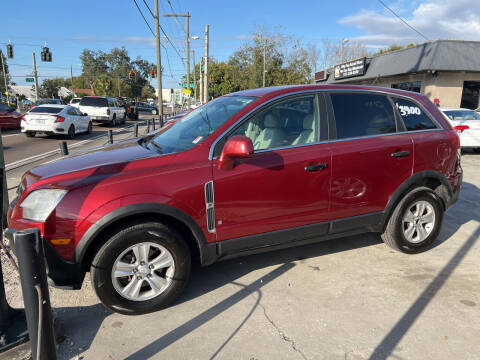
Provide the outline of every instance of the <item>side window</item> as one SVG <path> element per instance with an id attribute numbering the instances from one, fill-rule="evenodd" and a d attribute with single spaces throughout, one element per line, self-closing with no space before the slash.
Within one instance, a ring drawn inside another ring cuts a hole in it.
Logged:
<path id="1" fill-rule="evenodd" d="M 250 138 L 254 145 L 254 150 L 261 150 L 279 147 L 298 145 L 313 143 L 318 141 L 318 124 L 319 120 L 317 103 L 315 94 L 287 99 L 267 107 L 250 118 L 234 131 L 229 137 L 235 135 L 244 135 Z"/>
<path id="2" fill-rule="evenodd" d="M 112 99 L 108 99 L 108 107 L 114 107 L 115 106 L 113 100 Z"/>
<path id="3" fill-rule="evenodd" d="M 330 93 L 336 123 L 337 139 L 396 133 L 396 127 L 394 113 L 391 103 L 386 96 L 378 94 L 356 93 Z"/>
<path id="4" fill-rule="evenodd" d="M 76 116 L 77 114 L 74 108 L 69 107 L 67 111 L 67 114 L 70 115 Z"/>
<path id="5" fill-rule="evenodd" d="M 77 116 L 83 116 L 83 114 L 79 109 L 75 108 L 72 109 L 75 111 L 75 112 Z"/>
<path id="6" fill-rule="evenodd" d="M 408 100 L 401 98 L 392 98 L 401 116 L 408 131 L 423 130 L 429 129 L 433 129 L 438 128 L 433 122 L 424 112 L 417 104 Z"/>

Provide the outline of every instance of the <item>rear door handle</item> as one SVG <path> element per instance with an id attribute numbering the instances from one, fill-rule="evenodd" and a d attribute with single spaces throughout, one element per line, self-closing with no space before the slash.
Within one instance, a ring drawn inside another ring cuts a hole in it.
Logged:
<path id="1" fill-rule="evenodd" d="M 304 167 L 305 171 L 313 172 L 317 171 L 322 170 L 328 167 L 328 164 L 326 163 L 321 163 L 323 164 L 311 165 Z"/>
<path id="2" fill-rule="evenodd" d="M 405 157 L 410 155 L 410 151 L 406 150 L 406 151 L 395 152 L 391 154 L 391 156 L 396 158 Z"/>

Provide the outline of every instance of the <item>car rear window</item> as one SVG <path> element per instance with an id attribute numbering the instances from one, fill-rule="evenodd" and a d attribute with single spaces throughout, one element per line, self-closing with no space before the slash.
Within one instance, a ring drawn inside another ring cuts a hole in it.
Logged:
<path id="1" fill-rule="evenodd" d="M 396 132 L 396 127 L 393 108 L 386 96 L 377 94 L 347 93 L 331 93 L 331 98 L 334 111 L 338 139 L 376 135 L 391 133 Z"/>
<path id="2" fill-rule="evenodd" d="M 42 106 L 38 106 L 40 107 L 35 107 L 30 110 L 29 113 L 46 113 L 55 114 L 60 112 L 64 109 L 63 108 L 57 107 L 52 107 Z"/>
<path id="3" fill-rule="evenodd" d="M 452 120 L 480 120 L 480 113 L 470 110 L 455 110 L 453 111 L 444 111 L 445 114 Z"/>
<path id="4" fill-rule="evenodd" d="M 80 106 L 84 106 L 101 107 L 107 107 L 107 100 L 106 98 L 88 97 L 84 97 L 80 102 Z"/>
<path id="5" fill-rule="evenodd" d="M 72 104 L 77 103 L 81 102 L 80 101 L 80 99 L 72 99 L 71 102 Z"/>
<path id="6" fill-rule="evenodd" d="M 434 123 L 424 111 L 415 103 L 411 101 L 401 98 L 392 98 L 401 116 L 408 131 L 410 131 L 436 129 L 437 127 Z"/>

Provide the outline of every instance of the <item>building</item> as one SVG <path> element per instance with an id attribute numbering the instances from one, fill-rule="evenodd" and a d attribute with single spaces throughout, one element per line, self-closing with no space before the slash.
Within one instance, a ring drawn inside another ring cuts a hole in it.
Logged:
<path id="1" fill-rule="evenodd" d="M 339 64 L 330 69 L 315 73 L 316 83 L 331 84 L 356 84 L 382 86 L 420 92 L 426 95 L 433 101 L 437 98 L 441 107 L 461 107 L 475 109 L 479 107 L 480 83 L 480 42 L 472 41 L 444 40 L 438 40 L 376 56 L 358 59 Z"/>
<path id="2" fill-rule="evenodd" d="M 173 104 L 178 105 L 182 105 L 183 98 L 182 97 L 182 89 L 180 88 L 163 88 L 162 91 L 162 97 L 163 103 L 166 103 L 171 104 L 173 101 Z M 158 90 L 159 89 L 155 88 L 155 93 L 158 99 Z"/>
<path id="3" fill-rule="evenodd" d="M 9 85 L 11 95 L 15 96 L 16 95 L 21 96 L 25 96 L 25 98 L 31 101 L 35 101 L 35 95 L 34 86 L 30 85 Z"/>

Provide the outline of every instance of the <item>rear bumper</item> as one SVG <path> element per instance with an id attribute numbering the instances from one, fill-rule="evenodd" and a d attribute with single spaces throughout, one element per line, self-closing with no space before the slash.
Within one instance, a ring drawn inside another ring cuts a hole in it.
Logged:
<path id="1" fill-rule="evenodd" d="M 100 122 L 110 122 L 112 121 L 109 116 L 94 116 L 90 115 L 90 119 L 93 121 Z"/>
<path id="2" fill-rule="evenodd" d="M 59 288 L 76 290 L 81 288 L 85 274 L 81 267 L 81 265 L 76 263 L 63 260 L 56 252 L 50 244 L 42 238 L 42 241 L 44 245 L 48 279 L 49 285 Z M 12 245 L 14 242 L 14 233 L 19 230 L 8 228 L 5 231 L 5 236 L 10 242 Z"/>

